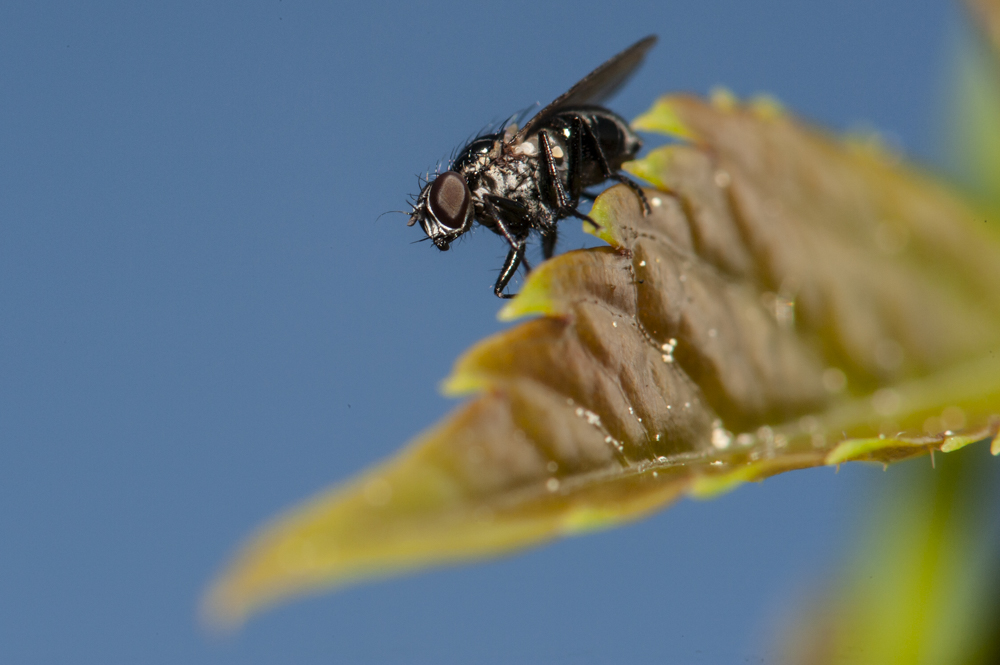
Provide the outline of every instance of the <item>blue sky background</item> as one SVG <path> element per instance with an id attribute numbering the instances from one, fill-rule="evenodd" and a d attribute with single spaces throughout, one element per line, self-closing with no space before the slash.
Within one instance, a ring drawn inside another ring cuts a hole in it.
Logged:
<path id="1" fill-rule="evenodd" d="M 797 112 L 839 130 L 875 126 L 913 155 L 932 155 L 948 42 L 957 11 L 945 0 L 566 2 L 314 3 L 279 0 L 237 3 L 4 3 L 0 10 L 0 661 L 12 663 L 630 662 L 757 663 L 777 621 L 843 554 L 859 509 L 883 488 L 882 471 L 859 467 L 791 473 L 708 503 L 684 502 L 637 525 L 555 544 L 498 561 L 377 582 L 291 604 L 257 617 L 236 637 L 216 639 L 197 626 L 195 607 L 209 579 L 251 528 L 295 502 L 386 457 L 453 407 L 435 388 L 463 348 L 501 327 L 491 287 L 506 251 L 500 238 L 481 230 L 440 254 L 397 214 L 417 187 L 416 177 L 484 126 L 536 102 L 548 102 L 604 59 L 651 31 L 662 37 L 645 66 L 611 106 L 631 118 L 667 90 L 705 92 L 720 82 L 742 95 L 768 91 Z M 588 239 L 570 221 L 560 249 L 579 247 Z"/>

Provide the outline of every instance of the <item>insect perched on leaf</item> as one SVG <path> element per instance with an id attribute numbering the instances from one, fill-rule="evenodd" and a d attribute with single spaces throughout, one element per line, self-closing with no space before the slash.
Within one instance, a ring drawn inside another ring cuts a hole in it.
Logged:
<path id="1" fill-rule="evenodd" d="M 650 35 L 602 64 L 526 122 L 522 129 L 512 124 L 498 132 L 478 136 L 461 150 L 448 169 L 427 182 L 415 201 L 408 225 L 419 223 L 431 241 L 441 250 L 447 250 L 451 242 L 470 229 L 475 221 L 505 238 L 511 247 L 493 289 L 498 298 L 513 297 L 503 291 L 524 259 L 529 234 L 533 229 L 541 235 L 543 257 L 551 258 L 557 241 L 557 221 L 572 216 L 596 224 L 577 209 L 581 197 L 594 198 L 584 189 L 613 178 L 629 186 L 639 198 L 646 212 L 650 209 L 640 186 L 619 172 L 623 163 L 634 158 L 641 148 L 641 140 L 621 117 L 598 104 L 613 95 L 638 67 L 658 38 Z"/>

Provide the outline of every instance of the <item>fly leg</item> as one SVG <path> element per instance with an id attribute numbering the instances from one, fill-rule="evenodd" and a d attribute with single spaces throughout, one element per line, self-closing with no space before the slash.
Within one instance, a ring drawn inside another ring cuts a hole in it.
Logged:
<path id="1" fill-rule="evenodd" d="M 555 194 L 557 211 L 561 213 L 569 208 L 574 207 L 569 195 L 566 190 L 558 173 L 550 139 L 547 132 L 539 131 L 539 141 L 544 163 Z M 568 174 L 571 181 L 576 175 L 571 167 Z"/>
<path id="2" fill-rule="evenodd" d="M 635 182 L 626 176 L 620 173 L 613 173 L 610 177 L 628 186 L 636 195 L 639 199 L 642 206 L 644 215 L 647 215 L 651 213 L 651 209 L 646 196 L 641 187 Z"/>
<path id="3" fill-rule="evenodd" d="M 504 264 L 494 286 L 494 292 L 497 297 L 507 299 L 512 298 L 517 294 L 505 294 L 503 291 L 513 277 L 524 257 L 525 249 L 525 243 L 522 241 L 520 245 L 516 247 L 512 247 L 508 253 Z"/>
<path id="4" fill-rule="evenodd" d="M 576 200 L 570 198 L 570 194 L 566 190 L 558 173 L 552 151 L 551 141 L 545 131 L 540 131 L 539 136 L 542 157 L 545 164 L 548 176 L 552 183 L 556 198 L 557 217 L 570 216 L 576 217 L 590 223 L 594 229 L 600 228 L 598 224 L 588 216 L 576 210 Z M 581 147 L 578 142 L 570 148 L 571 154 L 566 156 L 569 162 L 568 177 L 572 191 L 576 193 L 581 189 L 579 185 L 579 175 L 576 165 L 579 158 Z M 572 132 L 574 136 L 579 136 L 579 132 Z M 580 119 L 574 119 L 575 123 Z M 553 240 L 553 250 L 555 240 Z"/>
<path id="5" fill-rule="evenodd" d="M 484 199 L 485 206 L 500 233 L 510 244 L 510 249 L 494 286 L 494 292 L 497 297 L 504 298 L 512 298 L 517 294 L 504 294 L 503 292 L 521 264 L 524 263 L 526 270 L 530 272 L 530 267 L 525 260 L 527 234 L 518 235 L 514 234 L 498 208 L 497 202 L 505 200 L 499 198 L 496 203 L 491 196 Z"/>
<path id="6" fill-rule="evenodd" d="M 515 201 L 494 195 L 485 195 L 484 200 L 484 208 L 494 223 L 495 231 L 504 237 L 513 248 L 523 243 L 532 227 L 530 220 L 526 218 L 527 211 Z"/>
<path id="7" fill-rule="evenodd" d="M 547 233 L 541 234 L 543 258 L 547 260 L 553 256 L 557 240 L 557 232 L 554 226 L 551 231 Z"/>

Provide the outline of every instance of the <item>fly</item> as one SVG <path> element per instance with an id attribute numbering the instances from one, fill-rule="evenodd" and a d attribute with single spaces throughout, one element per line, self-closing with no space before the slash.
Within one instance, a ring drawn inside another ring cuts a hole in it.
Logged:
<path id="1" fill-rule="evenodd" d="M 596 225 L 591 218 L 577 210 L 581 197 L 594 198 L 584 189 L 615 179 L 633 189 L 647 214 L 650 208 L 640 187 L 621 172 L 621 164 L 634 158 L 643 144 L 624 119 L 599 104 L 614 94 L 634 73 L 658 38 L 649 36 L 612 57 L 527 121 L 522 129 L 512 125 L 496 133 L 478 136 L 462 149 L 447 169 L 425 184 L 415 202 L 408 225 L 419 224 L 436 247 L 443 251 L 476 222 L 505 238 L 510 248 L 493 290 L 499 298 L 512 298 L 504 290 L 524 260 L 527 241 L 532 229 L 540 235 L 544 259 L 553 256 L 557 239 L 557 221 L 572 216 Z"/>

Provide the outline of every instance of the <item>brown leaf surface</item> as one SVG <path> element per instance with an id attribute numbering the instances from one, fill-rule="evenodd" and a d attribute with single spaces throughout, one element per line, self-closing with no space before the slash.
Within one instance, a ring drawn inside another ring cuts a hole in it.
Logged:
<path id="1" fill-rule="evenodd" d="M 484 556 L 636 518 L 685 493 L 705 497 L 784 471 L 852 460 L 889 462 L 937 449 L 948 451 L 997 435 L 1000 421 L 1000 244 L 978 215 L 949 192 L 872 144 L 841 142 L 804 126 L 769 104 L 708 103 L 691 97 L 665 97 L 635 123 L 639 129 L 669 133 L 691 142 L 661 148 L 627 167 L 654 185 L 648 217 L 628 188 L 615 187 L 602 194 L 591 213 L 610 246 L 567 253 L 540 265 L 501 316 L 543 315 L 481 342 L 459 359 L 445 388 L 453 394 L 475 392 L 477 396 L 389 462 L 291 512 L 260 532 L 218 580 L 205 605 L 212 619 L 237 624 L 252 610 L 287 595 L 395 571 Z"/>

